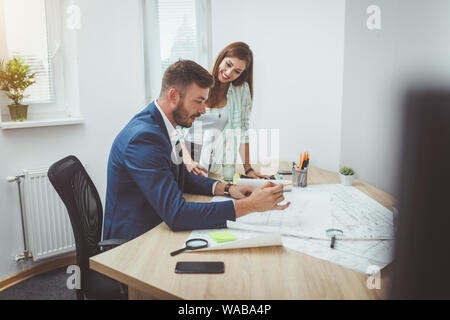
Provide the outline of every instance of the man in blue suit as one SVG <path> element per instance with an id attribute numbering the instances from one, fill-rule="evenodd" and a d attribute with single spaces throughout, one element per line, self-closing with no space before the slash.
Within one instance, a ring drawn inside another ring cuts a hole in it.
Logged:
<path id="1" fill-rule="evenodd" d="M 163 77 L 160 97 L 133 118 L 117 136 L 112 146 L 108 163 L 108 175 L 104 224 L 104 239 L 117 238 L 132 239 L 151 229 L 163 221 L 174 231 L 181 230 L 203 229 L 224 226 L 226 220 L 234 220 L 238 217 L 251 212 L 279 209 L 283 211 L 290 203 L 281 206 L 277 204 L 284 200 L 283 187 L 269 182 L 264 188 L 254 189 L 250 187 L 227 184 L 208 178 L 201 177 L 188 172 L 182 160 L 182 153 L 175 126 L 190 127 L 195 119 L 205 112 L 205 103 L 208 96 L 209 89 L 213 84 L 213 78 L 207 71 L 195 62 L 187 60 L 180 60 L 169 67 Z M 235 199 L 229 201 L 205 203 L 188 202 L 182 197 L 183 192 L 212 196 L 217 195 L 228 195 Z M 251 192 L 249 197 L 244 196 Z"/>

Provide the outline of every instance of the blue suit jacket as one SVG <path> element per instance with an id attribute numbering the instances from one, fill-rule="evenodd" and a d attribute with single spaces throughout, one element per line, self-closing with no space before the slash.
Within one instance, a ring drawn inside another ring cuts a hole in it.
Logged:
<path id="1" fill-rule="evenodd" d="M 117 238 L 132 239 L 151 229 L 163 221 L 174 231 L 212 228 L 224 225 L 226 220 L 235 220 L 235 209 L 232 201 L 205 203 L 186 202 L 182 196 L 183 192 L 199 194 L 212 196 L 212 187 L 216 180 L 201 177 L 188 172 L 184 164 L 177 164 L 173 162 L 171 157 L 172 147 L 163 118 L 155 104 L 151 103 L 148 107 L 134 117 L 118 135 L 113 143 L 108 162 L 107 185 L 104 226 L 104 239 Z"/>

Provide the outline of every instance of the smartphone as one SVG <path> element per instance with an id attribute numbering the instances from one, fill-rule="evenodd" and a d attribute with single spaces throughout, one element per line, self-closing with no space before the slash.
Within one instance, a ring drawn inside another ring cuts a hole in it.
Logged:
<path id="1" fill-rule="evenodd" d="M 175 273 L 224 273 L 224 263 L 222 262 L 192 262 L 180 261 L 182 262 L 177 262 L 175 269 Z"/>

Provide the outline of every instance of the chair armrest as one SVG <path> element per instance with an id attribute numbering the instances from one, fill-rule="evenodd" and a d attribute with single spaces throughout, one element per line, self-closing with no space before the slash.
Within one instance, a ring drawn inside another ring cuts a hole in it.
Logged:
<path id="1" fill-rule="evenodd" d="M 128 241 L 129 240 L 121 239 L 107 239 L 109 240 L 104 240 L 99 242 L 98 245 L 100 247 L 105 250 L 105 251 L 117 246 L 118 246 Z"/>

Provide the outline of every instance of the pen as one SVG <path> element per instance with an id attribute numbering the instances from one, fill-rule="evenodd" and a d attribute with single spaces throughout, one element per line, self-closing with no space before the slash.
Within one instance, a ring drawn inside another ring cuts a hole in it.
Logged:
<path id="1" fill-rule="evenodd" d="M 283 184 L 283 186 L 289 186 L 293 185 L 293 182 L 287 184 Z M 244 195 L 247 197 L 251 195 L 251 192 L 248 192 Z M 267 186 L 262 189 L 265 189 L 269 187 L 270 186 Z"/>
<path id="2" fill-rule="evenodd" d="M 303 162 L 303 166 L 302 164 L 301 170 L 302 170 L 308 167 L 309 161 L 309 153 L 305 153 L 305 160 Z"/>
<path id="3" fill-rule="evenodd" d="M 300 170 L 303 162 L 302 157 L 302 152 L 300 152 L 299 165 Z"/>
<path id="4" fill-rule="evenodd" d="M 283 186 L 289 186 L 293 185 L 293 182 L 287 184 L 283 184 Z M 271 186 L 267 186 L 262 189 L 264 189 L 268 188 Z"/>
<path id="5" fill-rule="evenodd" d="M 305 152 L 304 156 L 301 162 L 301 165 L 299 167 L 300 170 L 303 170 L 305 165 L 306 157 L 307 153 Z"/>
<path id="6" fill-rule="evenodd" d="M 309 161 L 310 155 L 308 151 L 305 161 L 305 167 L 306 169 Z"/>

